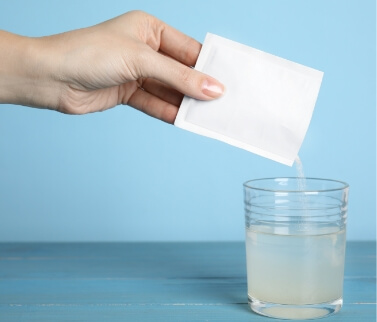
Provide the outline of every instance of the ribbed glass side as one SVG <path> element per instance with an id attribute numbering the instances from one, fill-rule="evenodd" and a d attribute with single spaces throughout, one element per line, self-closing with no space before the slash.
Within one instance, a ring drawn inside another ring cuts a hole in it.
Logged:
<path id="1" fill-rule="evenodd" d="M 305 179 L 307 191 L 297 191 L 298 184 L 296 178 L 286 178 L 286 185 L 281 187 L 279 179 L 265 179 L 270 184 L 264 183 L 263 188 L 255 187 L 251 185 L 244 185 L 245 224 L 247 228 L 267 233 L 286 234 L 324 234 L 339 231 L 345 228 L 347 217 L 348 191 L 348 186 L 340 186 L 335 190 L 332 181 L 327 190 L 322 178 L 320 187 L 318 183 L 318 179 Z M 279 188 L 287 190 L 278 191 Z M 313 190 L 321 187 L 321 190 Z"/>

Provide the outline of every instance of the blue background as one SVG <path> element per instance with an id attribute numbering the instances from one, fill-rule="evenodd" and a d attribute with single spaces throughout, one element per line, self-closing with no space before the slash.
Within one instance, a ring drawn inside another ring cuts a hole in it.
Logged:
<path id="1" fill-rule="evenodd" d="M 296 175 L 296 170 L 222 143 L 184 131 L 151 118 L 127 106 L 120 106 L 105 112 L 82 116 L 69 116 L 50 111 L 3 104 L 0 108 L 0 241 L 79 241 L 244 240 L 244 224 L 242 182 L 253 178 Z M 331 178 L 347 181 L 351 186 L 348 227 L 348 240 L 375 240 L 376 190 L 376 6 L 374 0 L 334 1 L 269 0 L 231 1 L 162 1 L 113 1 L 40 1 L 0 1 L 0 28 L 27 36 L 41 36 L 93 25 L 133 9 L 141 9 L 154 15 L 200 41 L 204 39 L 206 32 L 211 32 L 323 71 L 324 78 L 312 121 L 300 152 L 306 176 Z"/>

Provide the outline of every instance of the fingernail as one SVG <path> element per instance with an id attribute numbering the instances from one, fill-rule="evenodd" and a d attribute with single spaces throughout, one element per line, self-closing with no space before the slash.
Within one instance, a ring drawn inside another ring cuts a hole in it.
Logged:
<path id="1" fill-rule="evenodd" d="M 213 79 L 205 79 L 202 85 L 202 91 L 205 95 L 210 97 L 213 98 L 217 98 L 221 96 L 223 94 L 224 90 L 224 85 Z"/>

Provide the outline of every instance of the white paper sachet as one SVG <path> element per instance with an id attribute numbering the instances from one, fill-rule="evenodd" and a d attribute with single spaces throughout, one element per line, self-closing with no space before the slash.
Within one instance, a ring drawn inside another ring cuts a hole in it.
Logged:
<path id="1" fill-rule="evenodd" d="M 224 94 L 221 98 L 211 101 L 202 101 L 187 97 L 184 97 L 175 121 L 176 126 L 205 136 L 219 140 L 281 163 L 292 166 L 308 129 L 321 84 L 323 72 L 287 60 L 213 34 L 208 33 L 203 44 L 195 69 L 203 72 L 217 79 L 224 84 L 226 89 Z"/>

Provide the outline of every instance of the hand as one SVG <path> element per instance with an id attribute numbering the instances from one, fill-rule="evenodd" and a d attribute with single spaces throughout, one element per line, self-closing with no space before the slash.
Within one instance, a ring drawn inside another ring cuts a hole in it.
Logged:
<path id="1" fill-rule="evenodd" d="M 149 115 L 169 123 L 173 123 L 184 94 L 202 100 L 208 100 L 219 97 L 224 89 L 223 85 L 214 79 L 191 68 L 196 63 L 201 47 L 200 43 L 178 31 L 152 16 L 140 11 L 133 11 L 98 25 L 61 34 L 39 38 L 26 38 L 7 33 L 0 37 L 5 42 L 8 36 L 13 42 L 13 56 L 20 56 L 14 67 L 16 76 L 11 85 L 17 87 L 19 91 L 9 89 L 3 96 L 0 89 L 0 101 L 52 109 L 69 114 L 80 114 L 105 110 L 120 104 L 127 104 Z M 11 57 L 0 53 L 0 64 L 2 60 L 11 65 Z M 0 85 L 2 76 L 2 69 L 0 65 Z M 5 72 L 9 75 L 9 69 Z"/>

